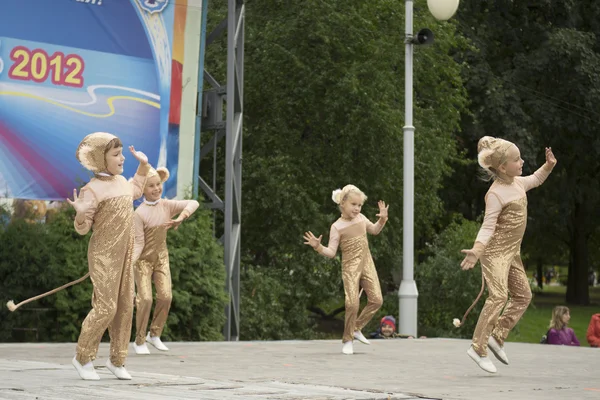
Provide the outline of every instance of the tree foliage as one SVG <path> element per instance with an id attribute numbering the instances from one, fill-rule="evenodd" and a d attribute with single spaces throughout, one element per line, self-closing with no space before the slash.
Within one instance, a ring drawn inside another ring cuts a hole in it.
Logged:
<path id="1" fill-rule="evenodd" d="M 199 210 L 176 231 L 170 231 L 168 237 L 173 290 L 173 302 L 164 336 L 168 340 L 221 340 L 225 318 L 223 311 L 227 298 L 224 288 L 225 275 L 222 248 L 213 237 L 210 215 L 206 210 Z M 73 210 L 62 210 L 45 224 L 31 224 L 16 218 L 0 231 L 0 292 L 1 304 L 13 299 L 17 302 L 47 291 L 83 276 L 87 271 L 87 246 L 89 235 L 79 236 L 73 228 Z M 83 320 L 91 308 L 92 287 L 90 279 L 33 303 L 25 305 L 11 314 L 4 306 L 0 309 L 0 341 L 77 341 Z"/>
<path id="2" fill-rule="evenodd" d="M 459 267 L 463 255 L 456 249 L 470 248 L 479 228 L 479 223 L 456 218 L 453 222 L 435 238 L 428 250 L 430 257 L 417 268 L 415 277 L 419 290 L 419 335 L 450 337 L 470 337 L 477 322 L 477 317 L 483 306 L 486 293 L 473 309 L 462 327 L 457 330 L 452 323 L 454 318 L 462 319 L 463 315 L 477 297 L 482 285 L 481 268 L 479 264 L 473 269 L 468 271 L 462 271 Z"/>
<path id="3" fill-rule="evenodd" d="M 557 168 L 544 186 L 530 195 L 530 218 L 529 236 L 536 238 L 524 247 L 541 262 L 552 264 L 564 260 L 553 249 L 568 251 L 569 275 L 567 302 L 587 304 L 589 300 L 586 279 L 589 266 L 589 249 L 591 236 L 599 234 L 596 221 L 599 216 L 600 190 L 596 182 L 599 169 L 600 139 L 596 133 L 599 115 L 595 110 L 600 91 L 598 43 L 600 6 L 593 1 L 573 2 L 546 0 L 534 2 L 516 2 L 505 0 L 495 2 L 466 0 L 461 2 L 460 29 L 475 45 L 477 51 L 466 53 L 465 81 L 471 103 L 471 115 L 464 118 L 461 137 L 473 158 L 476 140 L 485 134 L 504 137 L 517 143 L 527 161 L 525 172 L 532 173 L 543 161 L 543 147 L 552 147 L 559 161 Z M 481 210 L 481 203 L 476 203 L 474 209 Z"/>
<path id="4" fill-rule="evenodd" d="M 298 304 L 306 308 L 335 303 L 334 299 L 343 299 L 338 261 L 325 260 L 302 244 L 302 233 L 307 230 L 323 235 L 326 244 L 330 225 L 340 213 L 331 199 L 331 190 L 353 182 L 370 196 L 362 212 L 372 220 L 376 219 L 376 201 L 382 199 L 390 203 L 390 221 L 381 235 L 370 240 L 384 291 L 394 291 L 400 275 L 402 230 L 401 217 L 404 105 L 404 3 L 382 0 L 373 2 L 313 1 L 305 3 L 253 1 L 247 3 L 245 75 L 243 250 L 246 267 L 273 270 Z M 453 24 L 436 23 L 426 10 L 425 1 L 418 1 L 416 23 L 436 28 L 436 45 L 415 51 L 416 197 L 415 223 L 418 236 L 432 234 L 435 220 L 443 212 L 438 193 L 444 175 L 451 173 L 446 161 L 457 154 L 453 134 L 457 130 L 466 99 L 460 75 L 461 67 L 452 56 L 467 47 Z"/>

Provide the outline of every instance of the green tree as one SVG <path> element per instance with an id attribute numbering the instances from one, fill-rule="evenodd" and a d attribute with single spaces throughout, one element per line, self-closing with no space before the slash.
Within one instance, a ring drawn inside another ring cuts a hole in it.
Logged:
<path id="1" fill-rule="evenodd" d="M 307 230 L 323 235 L 326 244 L 330 225 L 340 215 L 330 197 L 333 189 L 352 183 L 363 189 L 369 197 L 362 212 L 374 221 L 377 200 L 382 199 L 390 203 L 390 221 L 380 237 L 370 238 L 384 292 L 397 288 L 401 256 L 402 140 L 404 84 L 404 3 L 387 0 L 353 2 L 314 0 L 307 3 L 271 2 L 255 0 L 247 3 L 245 78 L 243 247 L 245 266 L 278 269 L 283 286 L 296 293 L 296 299 L 306 308 L 313 308 L 341 297 L 339 263 L 323 259 L 302 243 L 302 233 Z M 460 75 L 461 66 L 452 56 L 467 45 L 452 23 L 437 23 L 428 13 L 425 1 L 417 1 L 415 26 L 428 26 L 437 33 L 435 46 L 418 48 L 415 55 L 416 195 L 415 224 L 418 238 L 432 234 L 435 221 L 442 214 L 442 204 L 437 194 L 444 175 L 449 173 L 448 160 L 457 154 L 454 138 L 466 100 Z"/>
<path id="2" fill-rule="evenodd" d="M 593 33 L 579 31 L 571 28 L 555 28 L 544 43 L 534 52 L 515 61 L 519 67 L 518 82 L 537 94 L 526 99 L 527 110 L 537 121 L 537 133 L 542 141 L 549 143 L 561 154 L 561 166 L 554 177 L 555 184 L 543 189 L 546 196 L 554 199 L 559 207 L 553 207 L 545 214 L 549 221 L 549 229 L 560 230 L 570 249 L 569 272 L 566 298 L 569 303 L 589 304 L 588 280 L 589 260 L 589 238 L 597 228 L 596 222 L 600 216 L 600 190 L 597 179 L 600 168 L 600 161 L 597 156 L 600 152 L 600 138 L 597 134 L 596 124 L 600 115 L 587 112 L 600 100 L 600 55 L 595 50 L 596 38 Z M 595 155 L 591 157 L 582 156 L 591 152 Z M 557 78 L 561 83 L 556 86 Z"/>
<path id="3" fill-rule="evenodd" d="M 169 340 L 221 340 L 225 317 L 223 312 L 227 298 L 224 288 L 225 275 L 222 248 L 212 236 L 212 222 L 208 211 L 200 209 L 176 231 L 169 231 L 168 239 L 173 289 L 173 303 L 164 336 Z M 3 305 L 9 300 L 20 301 L 47 291 L 83 276 L 88 271 L 87 250 L 89 235 L 79 236 L 73 228 L 74 213 L 72 209 L 58 211 L 46 224 L 31 224 L 21 220 L 13 220 L 7 225 L 0 228 L 0 282 L 0 300 Z M 25 340 L 54 341 L 76 341 L 83 321 L 90 309 L 92 287 L 89 279 L 81 283 L 22 307 L 11 314 L 4 305 L 0 310 L 0 341 L 21 341 Z"/>
<path id="4" fill-rule="evenodd" d="M 597 230 L 593 223 L 598 217 L 600 193 L 597 183 L 600 143 L 595 131 L 599 115 L 594 111 L 599 91 L 598 71 L 600 67 L 598 55 L 598 41 L 600 8 L 594 1 L 564 2 L 552 0 L 541 0 L 533 3 L 502 0 L 495 2 L 466 0 L 461 2 L 460 23 L 462 33 L 471 39 L 478 51 L 467 54 L 465 60 L 468 64 L 465 80 L 471 103 L 471 115 L 463 118 L 463 139 L 470 149 L 475 149 L 477 139 L 485 134 L 504 137 L 517 143 L 527 161 L 526 172 L 530 173 L 543 163 L 543 148 L 550 145 L 555 150 L 559 163 L 549 182 L 532 194 L 530 216 L 540 222 L 530 226 L 530 232 L 536 236 L 535 244 L 550 248 L 554 242 L 565 243 L 569 250 L 569 280 L 566 299 L 569 303 L 588 304 L 587 275 L 589 267 L 589 239 Z M 478 203 L 476 209 L 482 210 Z"/>
<path id="5" fill-rule="evenodd" d="M 476 324 L 478 315 L 484 303 L 485 295 L 480 299 L 471 312 L 464 325 L 459 329 L 455 328 L 452 322 L 454 318 L 462 319 L 463 315 L 476 298 L 481 288 L 482 283 L 481 268 L 478 263 L 473 270 L 465 271 L 461 270 L 460 263 L 463 257 L 456 249 L 470 248 L 479 228 L 479 223 L 455 217 L 453 222 L 449 224 L 447 228 L 439 234 L 428 249 L 429 258 L 417 267 L 415 276 L 419 289 L 419 334 L 429 336 L 456 337 L 470 337 Z"/>

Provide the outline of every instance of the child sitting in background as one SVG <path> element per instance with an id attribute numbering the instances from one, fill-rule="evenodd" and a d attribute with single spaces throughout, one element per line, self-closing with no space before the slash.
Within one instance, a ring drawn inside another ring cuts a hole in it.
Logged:
<path id="1" fill-rule="evenodd" d="M 568 307 L 562 306 L 556 306 L 553 311 L 548 333 L 547 336 L 547 343 L 557 345 L 580 346 L 580 343 L 577 338 L 573 329 L 567 326 L 570 319 L 570 312 Z"/>
<path id="2" fill-rule="evenodd" d="M 395 331 L 396 331 L 395 318 L 391 316 L 385 316 L 381 319 L 379 329 L 371 334 L 371 338 L 376 339 L 386 339 L 399 337 L 398 336 Z"/>
<path id="3" fill-rule="evenodd" d="M 371 336 L 372 339 L 379 339 L 402 338 L 413 339 L 414 337 L 410 335 L 401 335 L 396 332 L 396 321 L 394 317 L 390 315 L 381 318 L 380 325 L 377 331 L 372 333 Z M 426 338 L 425 336 L 421 336 L 421 338 Z"/>

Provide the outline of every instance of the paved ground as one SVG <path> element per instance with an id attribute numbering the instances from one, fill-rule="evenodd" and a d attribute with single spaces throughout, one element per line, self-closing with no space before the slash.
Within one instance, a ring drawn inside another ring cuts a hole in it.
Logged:
<path id="1" fill-rule="evenodd" d="M 109 347 L 103 343 L 96 364 L 101 380 L 96 382 L 81 381 L 70 363 L 75 348 L 75 344 L 0 344 L 0 399 L 76 400 L 81 399 L 237 399 L 327 400 L 350 399 L 487 399 L 491 400 L 568 399 L 600 399 L 600 349 L 513 343 L 507 343 L 507 352 L 512 365 L 506 366 L 497 362 L 498 374 L 490 375 L 479 369 L 465 354 L 470 342 L 463 340 L 437 339 L 374 341 L 371 346 L 356 344 L 354 356 L 341 355 L 341 344 L 337 341 L 226 342 L 169 343 L 171 351 L 162 354 L 155 350 L 148 356 L 136 356 L 131 348 L 127 368 L 135 380 L 119 381 L 104 367 Z"/>

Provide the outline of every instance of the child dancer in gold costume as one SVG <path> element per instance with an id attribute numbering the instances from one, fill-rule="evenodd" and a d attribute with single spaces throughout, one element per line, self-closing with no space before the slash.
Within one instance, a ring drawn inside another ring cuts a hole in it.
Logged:
<path id="1" fill-rule="evenodd" d="M 486 205 L 484 221 L 472 249 L 461 251 L 466 255 L 461 264 L 463 270 L 472 269 L 479 259 L 482 267 L 482 273 L 488 288 L 489 295 L 477 323 L 468 355 L 486 372 L 493 373 L 497 371 L 495 366 L 487 356 L 488 346 L 501 363 L 508 364 L 508 359 L 504 350 L 504 342 L 509 332 L 517 323 L 529 305 L 532 295 L 524 267 L 520 255 L 521 242 L 525 231 L 527 219 L 527 199 L 526 192 L 542 184 L 552 171 L 557 162 L 550 147 L 545 149 L 546 163 L 531 176 L 521 177 L 524 162 L 516 145 L 503 139 L 486 136 L 480 139 L 478 145 L 478 163 L 494 181 L 485 197 Z M 455 318 L 454 325 L 461 326 L 472 306 L 460 321 Z"/>
<path id="2" fill-rule="evenodd" d="M 130 337 L 133 309 L 134 284 L 132 263 L 134 239 L 134 219 L 133 200 L 142 196 L 148 168 L 147 157 L 130 146 L 130 151 L 140 164 L 132 181 L 128 182 L 122 175 L 125 157 L 122 152 L 123 146 L 119 138 L 111 134 L 98 132 L 86 136 L 77 148 L 76 156 L 80 163 L 96 175 L 82 188 L 79 194 L 74 189 L 74 201 L 68 200 L 77 212 L 74 223 L 75 229 L 79 234 L 86 235 L 91 228 L 93 233 L 89 241 L 88 250 L 89 273 L 93 284 L 92 309 L 88 314 L 83 323 L 77 346 L 76 355 L 72 362 L 83 380 L 99 380 L 92 362 L 95 358 L 104 332 L 108 327 L 110 338 L 110 356 L 105 366 L 119 379 L 132 379 L 124 367 Z"/>
<path id="3" fill-rule="evenodd" d="M 172 297 L 168 250 L 166 241 L 167 231 L 171 226 L 175 229 L 199 207 L 199 203 L 195 200 L 171 200 L 161 199 L 163 184 L 169 177 L 169 171 L 165 168 L 150 168 L 144 191 L 144 202 L 135 210 L 135 219 L 134 272 L 137 292 L 136 297 L 136 334 L 134 348 L 137 354 L 150 354 L 146 342 L 150 342 L 153 346 L 159 350 L 165 351 L 169 350 L 162 342 L 160 337 L 166 322 L 171 304 Z M 150 332 L 146 335 L 152 304 L 152 284 L 153 280 L 156 288 L 156 304 L 152 321 L 150 325 Z M 178 219 L 171 219 L 179 214 Z"/>
<path id="4" fill-rule="evenodd" d="M 365 194 L 355 186 L 347 185 L 342 189 L 335 190 L 332 195 L 333 201 L 339 205 L 341 216 L 331 227 L 328 248 L 321 245 L 322 235 L 317 238 L 309 231 L 304 234 L 305 244 L 309 245 L 322 255 L 334 259 L 340 244 L 342 253 L 342 273 L 345 295 L 345 326 L 342 351 L 345 354 L 353 354 L 353 338 L 365 344 L 370 344 L 361 332 L 362 328 L 368 323 L 381 306 L 383 301 L 378 276 L 369 248 L 367 237 L 367 233 L 375 235 L 379 234 L 383 228 L 388 218 L 388 208 L 383 201 L 379 201 L 379 220 L 374 224 L 361 213 L 362 206 L 367 198 Z M 368 299 L 368 303 L 357 318 L 360 303 L 359 299 L 361 287 L 365 292 Z"/>

